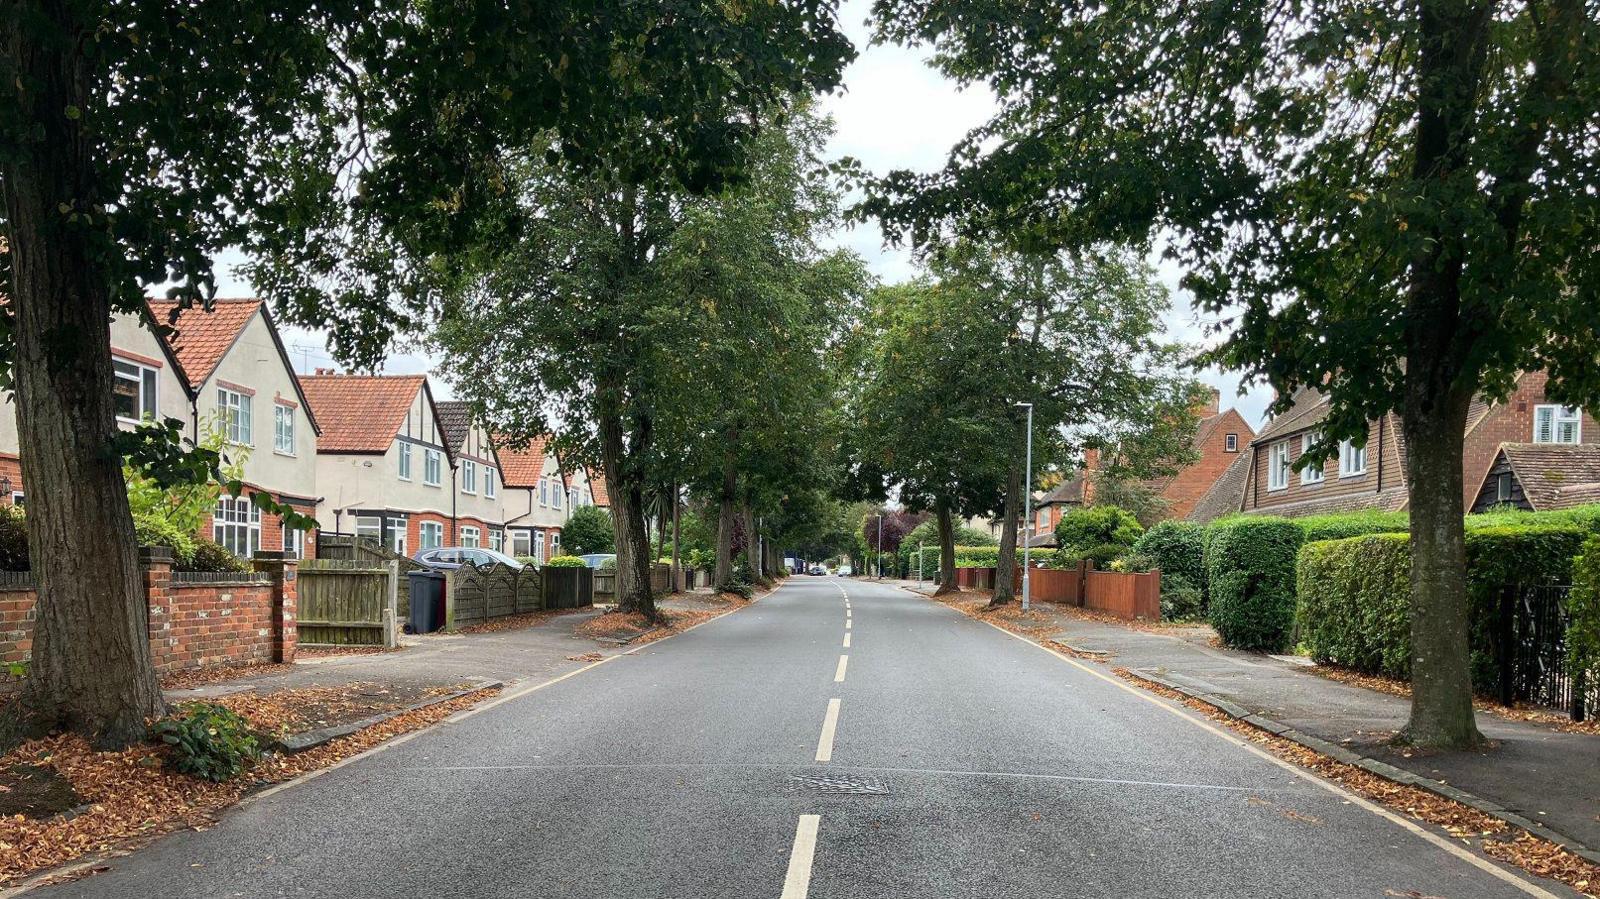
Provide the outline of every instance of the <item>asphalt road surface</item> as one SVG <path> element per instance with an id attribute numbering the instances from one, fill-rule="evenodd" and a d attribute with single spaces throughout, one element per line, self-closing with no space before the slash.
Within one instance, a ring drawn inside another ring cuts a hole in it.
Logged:
<path id="1" fill-rule="evenodd" d="M 248 802 L 208 831 L 178 834 L 112 864 L 107 873 L 37 891 L 40 897 L 676 897 L 884 897 L 1443 897 L 1447 899 L 1574 895 L 1485 860 L 1272 760 L 1172 704 L 905 591 L 863 582 L 800 576 L 749 608 L 490 707 L 317 777 Z"/>

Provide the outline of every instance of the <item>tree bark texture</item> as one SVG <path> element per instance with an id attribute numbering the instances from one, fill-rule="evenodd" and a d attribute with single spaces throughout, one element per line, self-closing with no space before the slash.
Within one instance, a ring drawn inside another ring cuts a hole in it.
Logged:
<path id="1" fill-rule="evenodd" d="M 737 508 L 736 502 L 737 474 L 731 454 L 724 458 L 721 485 L 718 496 L 718 523 L 715 568 L 713 580 L 715 586 L 721 587 L 732 580 Z"/>
<path id="2" fill-rule="evenodd" d="M 13 734 L 56 727 L 88 735 L 98 746 L 117 747 L 144 737 L 147 720 L 164 711 L 148 640 L 148 608 L 120 460 L 106 448 L 115 429 L 109 327 L 112 287 L 103 262 L 108 248 L 95 246 L 103 199 L 94 175 L 93 144 L 82 118 L 67 118 L 67 109 L 91 109 L 88 66 L 76 49 L 93 40 L 93 24 L 73 20 L 72 3 L 38 3 L 39 21 L 25 25 L 13 16 L 0 23 L 0 43 L 26 85 L 20 119 L 41 123 L 41 133 L 0 166 L 13 276 L 11 303 L 16 351 L 13 369 L 21 463 L 26 474 L 28 543 L 37 591 L 32 660 L 11 727 Z M 59 29 L 58 42 L 37 41 L 39 27 Z M 92 214 L 95 224 L 69 220 L 78 212 Z"/>
<path id="3" fill-rule="evenodd" d="M 997 561 L 994 592 L 990 606 L 1001 606 L 1014 600 L 1013 583 L 1016 573 L 1019 535 L 1018 521 L 1021 513 L 1019 496 L 1023 487 L 1024 474 L 1020 465 L 1013 463 L 1008 473 L 1003 508 L 1003 519 Z"/>
<path id="4" fill-rule="evenodd" d="M 939 503 L 936 509 L 936 515 L 940 546 L 940 583 L 934 595 L 942 595 L 960 590 L 956 579 L 953 514 L 947 504 Z"/>
<path id="5" fill-rule="evenodd" d="M 648 531 L 644 516 L 643 485 L 627 464 L 622 418 L 615 412 L 602 412 L 599 416 L 599 430 L 603 464 L 610 494 L 613 530 L 617 557 L 617 609 L 623 612 L 637 612 L 655 620 L 657 613 L 650 583 L 651 556 Z"/>

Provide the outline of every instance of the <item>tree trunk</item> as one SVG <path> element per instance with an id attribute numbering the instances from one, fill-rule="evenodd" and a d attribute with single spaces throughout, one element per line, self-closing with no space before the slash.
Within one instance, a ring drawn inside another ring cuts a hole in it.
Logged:
<path id="1" fill-rule="evenodd" d="M 66 111 L 92 109 L 87 68 L 77 49 L 93 42 L 94 23 L 74 21 L 67 2 L 38 4 L 38 21 L 25 25 L 14 16 L 0 20 L 0 43 L 25 89 L 18 121 L 38 123 L 40 132 L 0 165 L 13 276 L 11 304 L 15 345 L 13 373 L 21 463 L 26 479 L 28 544 L 37 590 L 32 662 L 6 737 L 60 727 L 87 735 L 100 747 L 119 747 L 144 737 L 146 720 L 164 711 L 148 640 L 148 611 L 120 460 L 106 448 L 115 429 L 110 348 L 111 280 L 103 254 L 116 252 L 101 232 L 103 198 L 95 182 L 92 141 L 81 118 L 68 118 Z M 33 41 L 39 29 L 58 29 L 58 38 L 46 44 Z M 90 221 L 70 222 L 62 209 L 89 214 Z"/>
<path id="2" fill-rule="evenodd" d="M 1471 748 L 1483 743 L 1474 719 L 1469 642 L 1470 614 L 1465 573 L 1464 516 L 1462 456 L 1468 399 L 1459 397 L 1440 400 L 1437 394 L 1417 402 L 1408 397 L 1403 426 L 1406 437 L 1412 559 L 1411 565 L 1412 709 L 1403 737 L 1414 745 L 1435 748 Z"/>
<path id="3" fill-rule="evenodd" d="M 658 616 L 650 583 L 650 543 L 645 520 L 642 482 L 627 463 L 621 414 L 602 411 L 598 417 L 602 460 L 610 496 L 613 529 L 617 559 L 616 592 L 618 612 L 639 612 L 654 621 Z"/>
<path id="4" fill-rule="evenodd" d="M 764 580 L 760 557 L 761 543 L 756 524 L 756 517 L 752 509 L 747 505 L 742 508 L 743 525 L 746 537 L 746 547 L 745 552 L 748 566 L 752 580 L 758 583 Z"/>
<path id="5" fill-rule="evenodd" d="M 994 593 L 989 607 L 997 607 L 1008 603 L 1014 599 L 1013 584 L 1017 563 L 1018 532 L 1020 495 L 1024 475 L 1020 465 L 1013 463 L 1008 473 L 1003 508 L 1003 519 L 996 570 Z"/>
<path id="6" fill-rule="evenodd" d="M 717 587 L 727 584 L 732 580 L 737 507 L 736 502 L 737 474 L 731 454 L 724 457 L 722 483 L 719 493 L 718 522 L 716 556 L 713 583 Z"/>
<path id="7" fill-rule="evenodd" d="M 940 583 L 934 595 L 942 595 L 959 591 L 956 577 L 954 539 L 954 527 L 951 510 L 941 502 L 936 511 L 940 544 Z"/>

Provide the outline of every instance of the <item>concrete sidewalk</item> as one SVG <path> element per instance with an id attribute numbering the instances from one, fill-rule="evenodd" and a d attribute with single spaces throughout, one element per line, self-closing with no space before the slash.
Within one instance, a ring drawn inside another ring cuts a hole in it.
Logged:
<path id="1" fill-rule="evenodd" d="M 1209 645 L 1214 633 L 1208 626 L 1170 626 L 1147 630 L 1094 620 L 1053 604 L 1036 602 L 1033 607 L 1049 616 L 1060 631 L 1053 638 L 1078 650 L 1105 654 L 1106 664 L 1154 675 L 1186 693 L 1214 696 L 1291 728 L 1426 779 L 1438 781 L 1499 806 L 1582 846 L 1593 860 L 1600 849 L 1600 736 L 1560 731 L 1554 727 L 1512 720 L 1480 710 L 1477 725 L 1495 744 L 1484 751 L 1425 753 L 1394 748 L 1387 742 L 1408 721 L 1409 699 L 1331 680 L 1306 670 L 1310 660 L 1223 650 Z M 906 581 L 901 586 L 919 591 L 915 581 Z M 932 586 L 924 583 L 919 592 L 931 593 Z"/>

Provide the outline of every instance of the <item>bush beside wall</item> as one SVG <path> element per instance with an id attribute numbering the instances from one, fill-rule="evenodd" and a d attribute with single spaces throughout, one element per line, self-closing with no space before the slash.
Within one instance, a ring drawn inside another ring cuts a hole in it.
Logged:
<path id="1" fill-rule="evenodd" d="M 1151 565 L 1163 571 L 1163 585 L 1171 575 L 1181 577 L 1191 586 L 1204 591 L 1206 582 L 1204 526 L 1195 523 L 1170 520 L 1156 523 L 1133 544 L 1132 554 L 1147 557 Z"/>
<path id="2" fill-rule="evenodd" d="M 1302 529 L 1291 520 L 1260 516 L 1242 516 L 1213 524 L 1207 555 L 1207 580 L 1210 590 L 1210 619 L 1222 640 L 1231 647 L 1248 650 L 1274 652 L 1287 648 L 1291 641 L 1295 610 L 1295 582 L 1296 562 L 1303 539 Z"/>

